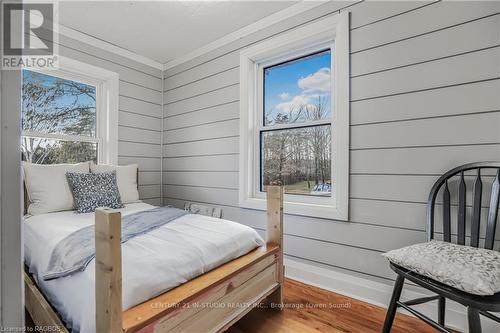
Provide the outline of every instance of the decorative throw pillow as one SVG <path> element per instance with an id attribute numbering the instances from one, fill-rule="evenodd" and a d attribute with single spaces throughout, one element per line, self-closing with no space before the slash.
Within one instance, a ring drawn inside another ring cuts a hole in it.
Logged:
<path id="1" fill-rule="evenodd" d="M 24 179 L 30 203 L 28 209 L 28 213 L 32 215 L 68 210 L 72 210 L 74 206 L 73 197 L 66 176 L 66 172 L 79 173 L 89 173 L 89 162 L 74 164 L 63 164 L 43 165 L 23 162 L 23 167 Z"/>
<path id="2" fill-rule="evenodd" d="M 388 252 L 383 255 L 393 263 L 442 283 L 471 294 L 482 295 L 492 295 L 500 291 L 500 253 L 496 251 L 454 244 L 446 242 L 432 240 L 431 242 L 417 244 Z"/>
<path id="3" fill-rule="evenodd" d="M 84 213 L 93 212 L 97 207 L 119 208 L 123 207 L 117 185 L 116 176 L 116 170 L 108 173 L 95 173 L 81 174 L 69 172 L 66 174 L 70 188 L 73 194 L 75 210 L 79 213 Z"/>
<path id="4" fill-rule="evenodd" d="M 121 198 L 123 204 L 138 202 L 139 198 L 137 179 L 138 164 L 134 164 L 122 166 L 109 165 L 97 164 L 91 163 L 90 167 L 91 173 L 97 173 L 110 172 L 114 170 L 116 171 L 117 183 Z"/>
<path id="5" fill-rule="evenodd" d="M 222 217 L 222 209 L 218 207 L 209 206 L 197 204 L 189 202 L 186 202 L 184 206 L 184 210 L 194 214 L 209 216 L 221 219 Z"/>

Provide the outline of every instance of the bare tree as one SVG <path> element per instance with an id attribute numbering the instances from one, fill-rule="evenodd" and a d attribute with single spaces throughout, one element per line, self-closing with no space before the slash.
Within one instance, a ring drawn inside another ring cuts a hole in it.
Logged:
<path id="1" fill-rule="evenodd" d="M 315 184 L 330 182 L 331 158 L 331 129 L 329 125 L 320 125 L 301 128 L 288 129 L 265 132 L 263 138 L 264 148 L 262 157 L 264 164 L 263 184 L 278 183 L 285 185 L 291 185 L 305 182 L 306 191 L 310 191 L 312 179 Z M 328 98 L 318 95 L 313 104 L 292 105 L 286 113 L 278 113 L 271 119 L 267 119 L 266 123 L 279 124 L 293 123 L 308 120 L 316 120 L 325 119 L 328 115 Z"/>

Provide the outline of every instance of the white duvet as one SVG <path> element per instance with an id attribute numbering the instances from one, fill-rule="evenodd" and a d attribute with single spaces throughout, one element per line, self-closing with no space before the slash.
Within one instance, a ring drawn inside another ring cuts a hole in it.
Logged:
<path id="1" fill-rule="evenodd" d="M 233 259 L 245 254 L 264 243 L 261 237 L 251 228 L 234 222 L 198 215 L 188 214 L 148 233 L 136 237 L 122 244 L 123 305 L 124 310 L 164 292 Z M 89 264 L 85 271 L 54 280 L 43 281 L 41 277 L 47 266 L 52 251 L 59 241 L 74 231 L 94 223 L 94 214 L 76 214 L 72 211 L 68 211 L 31 216 L 24 221 L 25 262 L 38 281 L 39 286 L 54 307 L 58 310 L 66 324 L 76 332 L 95 332 L 94 261 Z M 121 211 L 125 215 L 155 207 L 144 203 L 127 204 Z"/>

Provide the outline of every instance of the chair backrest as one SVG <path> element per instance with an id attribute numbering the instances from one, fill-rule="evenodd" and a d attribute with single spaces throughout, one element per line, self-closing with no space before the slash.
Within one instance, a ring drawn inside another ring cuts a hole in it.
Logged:
<path id="1" fill-rule="evenodd" d="M 452 232 L 451 199 L 450 190 L 448 184 L 452 178 L 458 180 L 457 225 L 457 234 L 456 243 L 462 245 L 466 245 L 467 207 L 467 202 L 472 203 L 472 214 L 470 220 L 470 242 L 468 245 L 479 248 L 480 242 L 481 210 L 482 208 L 483 191 L 482 170 L 489 172 L 488 177 L 493 178 L 490 196 L 488 201 L 489 205 L 486 221 L 486 229 L 483 247 L 487 249 L 493 249 L 494 245 L 499 205 L 500 189 L 500 162 L 479 162 L 462 165 L 447 172 L 439 178 L 433 186 L 430 192 L 427 205 L 427 240 L 434 239 L 435 229 L 435 212 L 436 200 L 441 189 L 442 197 L 443 242 L 452 242 Z M 464 177 L 464 172 L 471 172 L 475 178 L 472 188 L 470 201 L 467 200 L 467 189 Z"/>

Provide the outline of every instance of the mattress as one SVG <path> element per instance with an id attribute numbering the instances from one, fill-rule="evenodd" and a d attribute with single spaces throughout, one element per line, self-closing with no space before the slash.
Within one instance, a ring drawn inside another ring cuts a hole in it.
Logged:
<path id="1" fill-rule="evenodd" d="M 264 243 L 263 239 L 252 228 L 230 221 L 200 215 L 188 214 L 145 234 L 136 237 L 122 244 L 122 264 L 123 304 L 124 310 L 169 290 L 229 261 L 245 254 Z M 37 215 L 26 218 L 24 224 L 25 263 L 34 277 L 39 287 L 72 331 L 86 333 L 95 332 L 95 270 L 94 259 L 85 270 L 66 277 L 45 281 L 41 278 L 48 264 L 52 251 L 58 242 L 74 231 L 94 223 L 94 213 L 76 214 L 72 211 L 61 212 Z M 141 202 L 126 205 L 121 211 L 123 216 L 155 207 Z"/>

